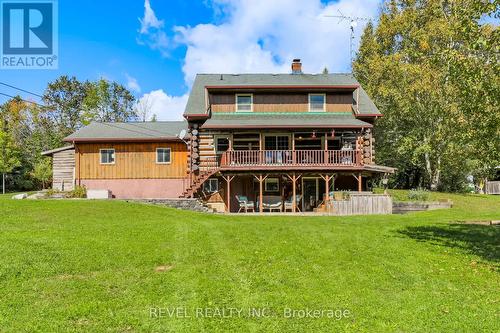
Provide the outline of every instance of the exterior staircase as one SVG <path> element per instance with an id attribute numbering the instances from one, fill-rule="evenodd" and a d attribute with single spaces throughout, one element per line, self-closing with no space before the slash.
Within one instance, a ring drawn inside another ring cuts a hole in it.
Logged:
<path id="1" fill-rule="evenodd" d="M 181 198 L 192 198 L 196 192 L 200 189 L 204 182 L 213 175 L 218 172 L 219 168 L 212 168 L 205 171 L 200 172 L 193 180 L 191 184 L 186 189 L 180 197 Z"/>

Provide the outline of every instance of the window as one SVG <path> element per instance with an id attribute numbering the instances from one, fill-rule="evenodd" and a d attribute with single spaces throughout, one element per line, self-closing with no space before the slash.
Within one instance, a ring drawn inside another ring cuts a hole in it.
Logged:
<path id="1" fill-rule="evenodd" d="M 279 192 L 279 179 L 277 178 L 269 178 L 265 180 L 265 191 L 268 192 Z"/>
<path id="2" fill-rule="evenodd" d="M 237 94 L 236 97 L 236 112 L 252 112 L 253 110 L 253 98 L 252 94 Z"/>
<path id="3" fill-rule="evenodd" d="M 325 101 L 326 97 L 325 94 L 309 94 L 309 111 L 312 112 L 324 112 L 325 110 Z"/>
<path id="4" fill-rule="evenodd" d="M 100 149 L 100 163 L 103 164 L 114 164 L 115 162 L 115 149 Z"/>
<path id="5" fill-rule="evenodd" d="M 169 164 L 171 161 L 171 148 L 157 148 L 156 151 L 156 163 L 159 164 Z"/>
<path id="6" fill-rule="evenodd" d="M 216 138 L 216 152 L 217 154 L 221 154 L 225 152 L 229 149 L 229 140 L 230 139 L 226 138 L 218 137 L 220 138 Z"/>
<path id="7" fill-rule="evenodd" d="M 211 193 L 213 193 L 218 192 L 219 188 L 219 186 L 218 188 L 219 183 L 217 178 L 210 178 L 203 184 L 203 188 L 204 192 Z"/>
<path id="8" fill-rule="evenodd" d="M 265 138 L 264 146 L 265 150 L 288 150 L 289 148 L 289 137 L 285 135 L 270 135 L 272 136 L 266 135 Z"/>

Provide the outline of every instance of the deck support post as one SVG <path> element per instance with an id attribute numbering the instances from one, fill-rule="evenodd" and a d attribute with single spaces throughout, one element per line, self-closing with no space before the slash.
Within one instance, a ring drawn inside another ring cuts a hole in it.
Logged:
<path id="1" fill-rule="evenodd" d="M 292 194 L 293 198 L 292 203 L 292 211 L 294 214 L 297 210 L 296 193 L 296 184 L 297 180 L 302 176 L 300 175 L 296 176 L 295 172 L 294 171 L 291 176 L 287 174 L 287 176 L 292 182 Z"/>
<path id="2" fill-rule="evenodd" d="M 357 180 L 358 184 L 358 192 L 362 192 L 362 173 L 360 172 L 359 171 L 358 175 L 357 175 L 353 173 L 352 176 Z"/>
<path id="3" fill-rule="evenodd" d="M 335 179 L 335 175 L 331 176 L 332 175 L 324 175 L 326 176 L 320 175 L 320 176 L 324 181 L 325 179 L 325 203 L 330 200 L 329 195 L 330 192 L 329 189 L 330 180 L 334 180 Z"/>
<path id="4" fill-rule="evenodd" d="M 259 182 L 259 212 L 262 213 L 263 213 L 263 184 L 264 180 L 268 177 L 268 175 L 264 176 L 261 174 L 257 175 L 259 176 L 254 175 L 254 176 Z"/>
<path id="5" fill-rule="evenodd" d="M 235 176 L 229 176 L 231 175 L 226 176 L 223 176 L 222 174 L 222 178 L 226 181 L 227 188 L 226 186 L 226 202 L 227 200 L 226 208 L 226 212 L 229 213 L 230 211 L 231 204 L 230 195 L 230 184 L 232 180 L 233 180 Z"/>

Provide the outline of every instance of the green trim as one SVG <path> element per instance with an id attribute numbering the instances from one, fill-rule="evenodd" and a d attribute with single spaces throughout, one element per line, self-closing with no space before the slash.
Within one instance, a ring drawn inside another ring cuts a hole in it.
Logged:
<path id="1" fill-rule="evenodd" d="M 337 115 L 353 115 L 353 113 L 351 112 L 324 112 L 326 111 L 318 112 L 244 112 L 241 111 L 237 112 L 212 112 L 212 116 L 217 115 L 265 115 L 263 116 L 271 115 L 289 115 L 293 116 L 294 115 L 319 115 L 323 116 L 328 115 L 328 116 Z"/>

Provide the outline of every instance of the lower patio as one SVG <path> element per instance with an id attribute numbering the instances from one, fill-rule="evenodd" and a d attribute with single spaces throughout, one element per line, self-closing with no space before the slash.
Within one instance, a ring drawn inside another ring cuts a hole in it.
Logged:
<path id="1" fill-rule="evenodd" d="M 370 175 L 359 172 L 339 173 L 269 172 L 267 173 L 247 173 L 219 174 L 207 180 L 203 186 L 201 195 L 205 202 L 219 211 L 230 213 L 274 213 L 331 214 L 336 210 L 334 204 L 347 200 L 352 196 L 374 196 L 371 191 L 372 179 Z"/>

